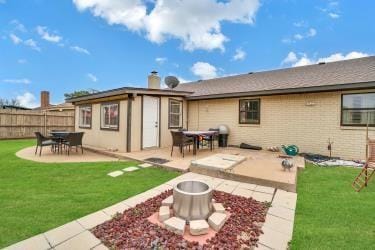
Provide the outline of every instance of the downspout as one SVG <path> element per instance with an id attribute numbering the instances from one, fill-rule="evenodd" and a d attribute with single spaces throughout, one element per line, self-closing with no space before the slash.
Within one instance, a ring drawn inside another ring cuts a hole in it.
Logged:
<path id="1" fill-rule="evenodd" d="M 186 104 L 186 129 L 189 130 L 189 101 L 186 99 L 185 98 Z"/>
<path id="2" fill-rule="evenodd" d="M 131 152 L 131 135 L 132 117 L 132 104 L 134 99 L 133 94 L 129 94 L 128 96 L 127 109 L 127 138 L 126 136 L 127 140 L 126 149 L 127 152 Z"/>

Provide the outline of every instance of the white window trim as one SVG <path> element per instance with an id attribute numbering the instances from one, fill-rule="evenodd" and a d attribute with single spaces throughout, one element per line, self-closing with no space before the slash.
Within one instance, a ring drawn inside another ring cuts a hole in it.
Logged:
<path id="1" fill-rule="evenodd" d="M 181 100 L 170 99 L 169 102 L 169 115 L 168 113 L 169 118 L 168 122 L 169 128 L 182 128 L 183 126 L 183 101 Z M 179 115 L 179 123 L 180 124 L 176 125 L 171 124 L 172 120 L 171 119 L 171 115 Z M 175 106 L 177 103 L 180 107 L 180 112 L 178 113 L 172 113 L 171 110 L 172 110 L 171 108 L 173 101 Z"/>
<path id="2" fill-rule="evenodd" d="M 106 104 L 102 104 L 101 107 L 101 125 L 101 129 L 105 129 L 118 130 L 119 128 L 119 121 L 120 117 L 119 108 L 119 103 L 110 103 Z M 112 106 L 117 106 L 118 117 L 117 118 L 117 124 L 115 125 L 105 124 L 105 117 L 104 110 L 107 106 L 109 109 L 110 110 Z"/>
<path id="3" fill-rule="evenodd" d="M 92 107 L 90 106 L 80 106 L 79 109 L 79 127 L 82 128 L 91 128 L 92 122 Z M 88 109 L 89 110 L 91 114 L 90 124 L 85 124 L 83 123 L 82 110 L 85 110 L 86 113 Z"/>

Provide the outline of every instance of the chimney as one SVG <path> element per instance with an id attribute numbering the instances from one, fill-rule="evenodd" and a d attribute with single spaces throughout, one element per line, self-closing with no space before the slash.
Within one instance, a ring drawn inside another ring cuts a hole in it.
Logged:
<path id="1" fill-rule="evenodd" d="M 160 85 L 161 79 L 158 75 L 158 72 L 154 70 L 155 71 L 152 71 L 150 75 L 148 77 L 148 88 L 153 89 L 160 89 Z"/>
<path id="2" fill-rule="evenodd" d="M 40 105 L 42 110 L 43 109 L 48 108 L 50 106 L 49 93 L 48 91 L 41 91 L 41 100 L 40 98 L 41 103 Z"/>

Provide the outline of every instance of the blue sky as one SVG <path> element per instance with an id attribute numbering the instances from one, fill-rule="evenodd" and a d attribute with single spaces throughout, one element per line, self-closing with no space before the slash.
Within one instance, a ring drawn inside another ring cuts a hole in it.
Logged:
<path id="1" fill-rule="evenodd" d="M 356 1 L 344 0 L 299 1 L 295 0 L 183 0 L 179 1 L 165 0 L 121 0 L 62 0 L 58 1 L 42 0 L 0 0 L 0 98 L 17 98 L 23 105 L 31 107 L 39 105 L 39 91 L 48 89 L 51 93 L 52 103 L 63 102 L 63 93 L 89 88 L 103 90 L 125 86 L 134 86 L 145 87 L 148 73 L 153 70 L 157 70 L 161 76 L 176 75 L 183 82 L 254 71 L 306 65 L 322 61 L 332 61 L 353 58 L 375 54 L 375 30 L 373 26 L 375 22 L 375 1 L 369 0 Z"/>

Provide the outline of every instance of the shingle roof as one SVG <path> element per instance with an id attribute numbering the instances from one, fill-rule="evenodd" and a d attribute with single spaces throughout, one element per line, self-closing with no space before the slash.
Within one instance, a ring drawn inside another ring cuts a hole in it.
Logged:
<path id="1" fill-rule="evenodd" d="M 192 99 L 196 99 L 213 98 L 231 96 L 238 96 L 252 94 L 283 93 L 292 92 L 297 90 L 308 92 L 314 88 L 321 91 L 328 90 L 337 90 L 344 89 L 350 86 L 344 86 L 347 84 L 366 87 L 371 87 L 375 88 L 375 56 L 372 56 L 363 58 L 347 60 L 335 62 L 283 69 L 260 72 L 256 72 L 251 74 L 244 74 L 181 84 L 174 89 L 174 90 L 195 92 L 187 98 Z"/>

